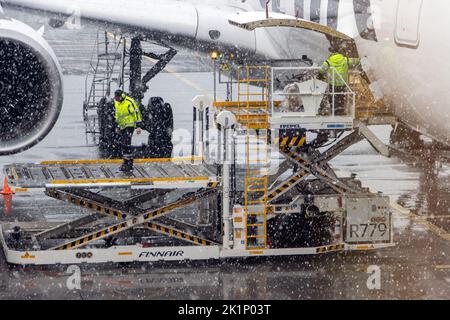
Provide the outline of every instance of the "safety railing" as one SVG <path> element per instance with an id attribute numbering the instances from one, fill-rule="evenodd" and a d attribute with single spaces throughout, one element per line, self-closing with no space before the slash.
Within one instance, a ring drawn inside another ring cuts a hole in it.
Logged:
<path id="1" fill-rule="evenodd" d="M 276 115 L 282 113 L 288 113 L 306 117 L 327 117 L 331 118 L 344 116 L 354 118 L 355 116 L 356 95 L 345 78 L 333 68 L 325 72 L 319 67 L 275 67 L 271 69 L 271 87 L 270 94 L 271 114 Z M 283 101 L 279 107 L 275 101 Z"/>

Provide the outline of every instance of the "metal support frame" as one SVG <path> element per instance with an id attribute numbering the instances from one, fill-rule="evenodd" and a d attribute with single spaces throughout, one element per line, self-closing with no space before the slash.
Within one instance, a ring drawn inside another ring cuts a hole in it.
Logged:
<path id="1" fill-rule="evenodd" d="M 130 84 L 129 89 L 131 97 L 141 104 L 145 94 L 148 89 L 147 83 L 151 80 L 162 71 L 163 71 L 167 64 L 174 58 L 177 53 L 175 49 L 167 46 L 168 50 L 166 53 L 159 55 L 149 52 L 145 52 L 143 51 L 141 42 L 145 40 L 142 36 L 132 37 L 131 46 L 129 51 L 130 61 Z M 142 78 L 142 58 L 143 56 L 158 60 L 157 63 L 148 70 Z"/>
<path id="2" fill-rule="evenodd" d="M 294 147 L 289 152 L 285 152 L 281 147 L 279 150 L 291 164 L 299 166 L 301 170 L 293 174 L 293 175 L 269 189 L 268 197 L 269 203 L 273 203 L 276 200 L 299 184 L 302 180 L 310 175 L 314 175 L 339 193 L 351 192 L 356 193 L 360 190 L 356 190 L 351 186 L 347 185 L 337 178 L 330 166 L 329 168 L 328 162 L 352 145 L 358 142 L 363 138 L 357 129 L 346 137 L 336 143 L 326 151 L 322 153 L 316 150 L 315 151 L 309 150 L 309 157 L 297 152 Z"/>
<path id="3" fill-rule="evenodd" d="M 66 200 L 72 203 L 94 211 L 103 216 L 109 215 L 120 219 L 121 221 L 99 229 L 95 231 L 74 239 L 70 240 L 65 243 L 50 248 L 47 250 L 65 250 L 79 248 L 87 245 L 98 240 L 113 236 L 135 227 L 143 225 L 157 232 L 201 245 L 209 245 L 214 244 L 214 242 L 164 224 L 157 223 L 156 219 L 168 214 L 175 209 L 188 205 L 202 198 L 210 195 L 216 191 L 216 188 L 200 189 L 192 194 L 188 194 L 160 208 L 147 211 L 134 215 L 128 213 L 121 209 L 113 208 L 110 204 L 106 205 L 86 198 L 79 197 L 68 191 L 64 191 L 56 189 L 47 190 L 47 195 L 60 200 Z M 58 228 L 57 232 L 65 232 L 71 225 L 67 224 Z M 56 235 L 56 230 L 49 232 L 45 235 Z M 144 211 L 134 206 L 130 207 L 136 211 Z M 40 233 L 42 239 L 42 233 Z"/>
<path id="4" fill-rule="evenodd" d="M 144 89 L 142 79 L 142 61 L 143 51 L 141 43 L 142 38 L 139 36 L 132 38 L 129 52 L 130 62 L 130 75 L 129 92 L 131 97 L 137 102 L 141 104 L 144 97 Z"/>

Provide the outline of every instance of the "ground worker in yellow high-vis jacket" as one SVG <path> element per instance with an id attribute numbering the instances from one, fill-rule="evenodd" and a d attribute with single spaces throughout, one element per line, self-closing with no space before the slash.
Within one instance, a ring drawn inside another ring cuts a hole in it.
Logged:
<path id="1" fill-rule="evenodd" d="M 345 115 L 346 111 L 346 97 L 345 92 L 347 91 L 347 87 L 349 76 L 349 69 L 356 67 L 360 62 L 360 58 L 349 58 L 339 53 L 333 53 L 323 64 L 321 68 L 321 73 L 325 74 L 326 72 L 329 85 L 329 89 L 330 93 L 335 92 L 334 101 L 335 115 Z M 330 107 L 332 105 L 333 97 L 332 93 L 329 96 Z M 333 73 L 333 69 L 335 70 Z"/>
<path id="2" fill-rule="evenodd" d="M 121 90 L 117 90 L 115 93 L 115 118 L 118 128 L 118 132 L 120 136 L 120 140 L 119 143 L 121 148 L 121 152 L 123 156 L 124 162 L 120 169 L 125 172 L 129 172 L 133 170 L 133 163 L 131 143 L 132 143 L 132 137 L 136 128 L 137 128 L 137 134 L 141 134 L 141 129 L 137 127 L 142 120 L 142 115 L 138 105 L 134 100 Z"/>

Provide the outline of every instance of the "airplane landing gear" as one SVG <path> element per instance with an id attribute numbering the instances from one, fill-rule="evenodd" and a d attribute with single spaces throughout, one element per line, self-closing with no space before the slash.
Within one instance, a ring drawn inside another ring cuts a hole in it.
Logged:
<path id="1" fill-rule="evenodd" d="M 414 150 L 423 148 L 423 143 L 420 137 L 420 133 L 417 132 L 400 123 L 398 123 L 393 129 L 390 136 L 390 143 L 401 148 L 410 150 Z"/>

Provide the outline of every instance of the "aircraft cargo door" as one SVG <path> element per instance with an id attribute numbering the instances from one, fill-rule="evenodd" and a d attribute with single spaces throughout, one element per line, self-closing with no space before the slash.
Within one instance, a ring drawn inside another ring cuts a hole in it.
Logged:
<path id="1" fill-rule="evenodd" d="M 397 45 L 405 47 L 414 48 L 414 49 L 418 47 L 420 42 L 420 22 L 421 12 L 423 0 L 399 0 L 398 3 L 396 24 L 395 33 L 395 40 Z"/>

